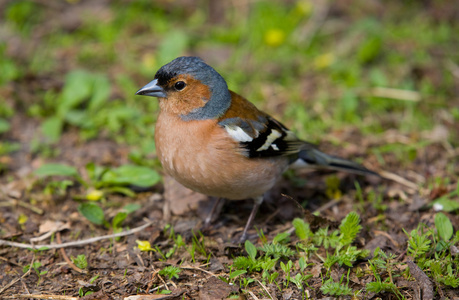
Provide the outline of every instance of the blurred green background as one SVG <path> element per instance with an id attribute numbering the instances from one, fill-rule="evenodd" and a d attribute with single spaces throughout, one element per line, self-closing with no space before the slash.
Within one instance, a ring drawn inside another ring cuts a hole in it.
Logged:
<path id="1" fill-rule="evenodd" d="M 382 153 L 397 152 L 401 161 L 416 159 L 416 149 L 434 142 L 437 134 L 453 148 L 458 146 L 459 118 L 459 7 L 452 1 L 366 1 L 256 0 L 214 1 L 210 0 L 102 1 L 23 1 L 0 1 L 0 153 L 8 153 L 24 146 L 15 130 L 20 130 L 15 124 L 32 120 L 37 127 L 26 150 L 46 157 L 59 155 L 59 142 L 67 131 L 77 132 L 81 142 L 99 138 L 110 139 L 130 146 L 130 159 L 138 164 L 152 164 L 145 158 L 154 153 L 153 137 L 157 106 L 157 100 L 134 96 L 136 90 L 152 79 L 157 69 L 177 56 L 186 55 L 200 56 L 225 77 L 231 89 L 244 96 L 297 132 L 300 137 L 315 142 L 326 141 L 344 146 L 347 142 L 359 145 L 362 138 L 368 140 L 381 164 L 385 163 Z M 396 131 L 392 140 L 386 133 Z"/>

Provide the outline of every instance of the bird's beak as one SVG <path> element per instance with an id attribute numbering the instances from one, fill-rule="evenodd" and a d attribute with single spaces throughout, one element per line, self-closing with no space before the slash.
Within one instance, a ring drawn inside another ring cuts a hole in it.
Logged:
<path id="1" fill-rule="evenodd" d="M 164 89 L 157 84 L 158 80 L 156 79 L 155 79 L 140 89 L 136 92 L 136 95 L 144 95 L 148 96 L 165 98 L 166 96 Z"/>

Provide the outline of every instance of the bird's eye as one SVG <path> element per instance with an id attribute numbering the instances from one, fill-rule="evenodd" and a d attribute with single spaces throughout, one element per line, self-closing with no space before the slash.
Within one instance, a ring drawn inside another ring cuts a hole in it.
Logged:
<path id="1" fill-rule="evenodd" d="M 174 86 L 177 91 L 183 90 L 186 86 L 186 83 L 182 81 L 179 81 L 175 83 L 175 86 Z"/>

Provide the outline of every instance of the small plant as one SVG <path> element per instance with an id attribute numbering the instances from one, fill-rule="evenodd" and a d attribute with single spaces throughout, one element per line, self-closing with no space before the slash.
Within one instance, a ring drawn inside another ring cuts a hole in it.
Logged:
<path id="1" fill-rule="evenodd" d="M 85 196 L 77 197 L 83 200 L 97 201 L 103 198 L 104 195 L 112 193 L 120 193 L 132 197 L 135 195 L 130 188 L 125 186 L 149 187 L 159 182 L 161 177 L 157 172 L 147 167 L 132 165 L 124 165 L 117 168 L 111 168 L 97 166 L 92 163 L 86 164 L 86 170 L 89 176 L 89 180 L 85 181 L 76 168 L 68 165 L 56 163 L 49 163 L 43 165 L 34 171 L 35 175 L 41 178 L 53 177 L 54 176 L 69 177 L 84 186 L 87 192 Z"/>
<path id="2" fill-rule="evenodd" d="M 218 276 L 220 277 L 218 278 L 227 283 L 234 283 L 234 280 L 238 277 L 242 275 L 247 273 L 247 271 L 245 270 L 237 270 L 237 269 L 233 271 L 233 267 L 231 266 L 230 265 L 229 270 L 230 268 L 229 273 L 228 279 L 222 276 Z"/>
<path id="3" fill-rule="evenodd" d="M 83 254 L 81 254 L 76 257 L 73 257 L 72 255 L 71 259 L 72 261 L 75 265 L 76 266 L 81 269 L 86 269 L 88 267 L 88 263 L 85 255 Z"/>
<path id="4" fill-rule="evenodd" d="M 173 247 L 168 250 L 166 254 L 164 254 L 165 259 L 172 257 L 173 254 L 181 248 L 186 246 L 186 244 L 181 235 L 179 234 L 176 235 L 173 227 L 169 224 L 167 224 L 164 229 L 164 234 L 167 234 L 168 229 L 169 231 L 168 238 L 173 240 Z"/>
<path id="5" fill-rule="evenodd" d="M 301 240 L 306 240 L 313 236 L 313 234 L 310 229 L 309 224 L 305 223 L 304 220 L 299 218 L 295 218 L 292 222 L 293 227 L 294 226 L 297 237 Z"/>
<path id="6" fill-rule="evenodd" d="M 23 273 L 24 273 L 28 272 L 31 267 L 35 272 L 37 274 L 38 278 L 37 286 L 40 284 L 41 280 L 41 276 L 46 274 L 49 272 L 46 270 L 39 270 L 42 265 L 39 261 L 35 261 L 31 266 L 30 264 L 23 267 Z"/>
<path id="7" fill-rule="evenodd" d="M 266 270 L 264 270 L 262 274 L 262 278 L 265 280 L 268 280 L 268 283 L 271 284 L 276 280 L 279 275 L 279 273 L 278 272 L 274 272 L 270 273 Z"/>
<path id="8" fill-rule="evenodd" d="M 351 246 L 351 244 L 355 239 L 358 233 L 361 229 L 361 225 L 359 225 L 360 219 L 358 215 L 354 212 L 351 212 L 343 219 L 338 229 L 329 234 L 327 228 L 318 230 L 313 236 L 313 240 L 319 245 L 323 244 L 326 249 L 331 248 L 335 248 L 333 255 L 327 251 L 327 257 L 323 258 L 317 254 L 316 255 L 324 262 L 324 266 L 330 271 L 331 267 L 338 262 L 340 266 L 344 264 L 352 268 L 353 263 L 359 258 L 368 256 L 368 250 L 358 250 L 355 246 Z"/>
<path id="9" fill-rule="evenodd" d="M 430 249 L 431 239 L 430 241 L 429 237 L 432 233 L 429 231 L 425 233 L 424 233 L 422 229 L 420 233 L 418 230 L 412 230 L 409 234 L 405 232 L 405 233 L 408 237 L 408 253 L 415 259 L 422 256 L 427 253 Z"/>
<path id="10" fill-rule="evenodd" d="M 396 295 L 398 299 L 402 299 L 401 294 L 397 287 L 394 283 L 390 282 L 390 279 L 388 278 L 382 282 L 380 278 L 379 279 L 378 277 L 376 282 L 370 282 L 366 284 L 366 290 L 370 292 L 377 293 L 384 292 L 388 292 L 392 293 Z"/>
<path id="11" fill-rule="evenodd" d="M 255 279 L 248 277 L 244 277 L 240 279 L 240 285 L 242 289 L 247 289 L 248 285 L 255 281 Z"/>
<path id="12" fill-rule="evenodd" d="M 288 246 L 281 244 L 268 243 L 263 245 L 259 248 L 258 249 L 265 253 L 266 256 L 271 256 L 275 258 L 283 258 L 290 257 L 295 255 L 295 251 L 289 248 Z"/>
<path id="13" fill-rule="evenodd" d="M 452 256 L 450 247 L 459 242 L 459 230 L 454 236 L 454 230 L 451 222 L 445 214 L 441 213 L 437 213 L 435 217 L 435 226 L 436 232 L 432 229 L 425 230 L 423 227 L 413 230 L 409 234 L 405 232 L 408 237 L 408 252 L 413 258 L 421 269 L 432 276 L 436 281 L 455 288 L 459 287 L 459 275 L 458 270 L 459 263 Z"/>
<path id="14" fill-rule="evenodd" d="M 87 291 L 86 292 L 84 287 L 80 287 L 78 291 L 79 296 L 82 297 L 90 295 L 94 293 L 94 292 L 90 290 Z"/>
<path id="15" fill-rule="evenodd" d="M 177 278 L 179 278 L 178 274 L 182 271 L 181 270 L 179 267 L 173 266 L 168 266 L 166 267 L 160 271 L 159 270 L 159 275 L 164 276 L 168 278 L 168 280 L 171 280 L 173 278 L 179 279 Z"/>
<path id="16" fill-rule="evenodd" d="M 340 281 L 341 282 L 334 282 L 331 278 L 324 282 L 320 289 L 324 294 L 334 296 L 348 296 L 353 294 L 353 290 L 349 287 L 346 285 L 342 285 L 343 276 Z"/>
<path id="17" fill-rule="evenodd" d="M 357 235 L 362 228 L 362 226 L 358 224 L 360 223 L 360 218 L 355 212 L 351 212 L 344 218 L 339 227 L 340 231 L 339 244 L 342 247 L 346 246 L 352 243 L 355 239 Z"/>
<path id="18" fill-rule="evenodd" d="M 208 259 L 209 260 L 211 254 L 207 254 L 207 253 L 204 240 L 204 236 L 202 232 L 198 231 L 198 236 L 193 230 L 192 233 L 192 245 L 190 249 L 190 246 L 187 250 L 190 254 L 193 264 L 196 260 L 196 252 L 197 252 Z"/>
<path id="19" fill-rule="evenodd" d="M 397 263 L 395 261 L 396 256 L 393 254 L 387 254 L 378 248 L 373 252 L 373 258 L 368 261 L 369 267 L 377 281 L 366 283 L 366 290 L 372 292 L 376 293 L 385 292 L 389 292 L 395 294 L 399 300 L 402 296 L 396 285 L 393 282 L 393 271 L 396 267 Z M 383 281 L 381 277 L 386 274 L 389 276 Z"/>
<path id="20" fill-rule="evenodd" d="M 313 237 L 313 241 L 315 245 L 319 246 L 323 245 L 325 249 L 331 248 L 335 248 L 338 246 L 339 240 L 339 233 L 337 230 L 333 231 L 330 235 L 328 232 L 328 227 L 324 227 L 326 228 L 321 228 L 315 233 Z"/>
<path id="21" fill-rule="evenodd" d="M 459 194 L 459 180 L 457 183 L 456 189 L 438 198 L 431 204 L 435 210 L 440 211 L 442 211 L 451 212 L 459 210 L 459 200 L 458 202 Z"/>
<path id="22" fill-rule="evenodd" d="M 288 232 L 282 232 L 284 233 L 280 233 L 275 236 L 272 243 L 275 244 L 287 244 L 289 242 L 290 238 L 289 239 L 290 233 Z"/>
<path id="23" fill-rule="evenodd" d="M 121 232 L 122 230 L 122 223 L 127 217 L 131 213 L 140 208 L 139 204 L 128 204 L 119 212 L 118 212 L 112 220 L 111 223 L 106 220 L 105 215 L 103 210 L 100 206 L 95 203 L 91 202 L 87 202 L 85 203 L 81 203 L 78 207 L 78 211 L 87 219 L 93 223 L 99 225 L 103 225 L 108 228 L 112 229 L 114 233 Z"/>
<path id="24" fill-rule="evenodd" d="M 290 278 L 291 282 L 292 282 L 296 285 L 298 289 L 303 290 L 303 284 L 309 279 L 313 277 L 313 275 L 312 274 L 306 275 L 300 274 L 302 273 L 298 273 L 292 278 Z"/>
<path id="25" fill-rule="evenodd" d="M 284 286 L 287 288 L 290 282 L 291 278 L 291 272 L 293 267 L 293 263 L 290 259 L 285 265 L 283 262 L 280 262 L 280 264 L 281 268 L 286 275 L 285 277 L 286 281 L 284 282 Z"/>
<path id="26" fill-rule="evenodd" d="M 248 252 L 249 257 L 240 256 L 234 259 L 233 265 L 236 269 L 243 270 L 249 270 L 250 272 L 254 271 L 269 270 L 273 269 L 278 259 L 273 259 L 267 255 L 257 258 L 256 259 L 257 253 L 257 249 L 248 239 L 245 243 L 245 247 L 247 254 Z"/>
<path id="27" fill-rule="evenodd" d="M 105 195 L 112 193 L 120 193 L 132 197 L 135 195 L 131 189 L 125 186 L 132 185 L 146 187 L 156 184 L 160 179 L 159 173 L 149 168 L 131 165 L 125 165 L 114 169 L 104 168 L 96 166 L 92 163 L 86 165 L 86 170 L 89 175 L 89 180 L 85 182 L 75 167 L 62 164 L 50 163 L 43 165 L 34 172 L 37 176 L 44 178 L 56 176 L 69 177 L 76 181 L 86 188 L 86 194 L 83 196 L 76 196 L 76 200 L 87 200 L 91 202 L 82 202 L 78 207 L 78 211 L 86 218 L 93 223 L 99 225 L 104 225 L 108 228 L 112 228 L 115 233 L 122 231 L 122 223 L 129 214 L 140 208 L 139 204 L 128 204 L 112 219 L 111 223 L 106 220 L 104 213 L 101 207 L 94 202 L 104 199 Z M 67 179 L 59 181 L 50 181 L 44 191 L 54 195 L 56 190 L 62 196 L 68 187 L 73 185 L 72 181 Z"/>

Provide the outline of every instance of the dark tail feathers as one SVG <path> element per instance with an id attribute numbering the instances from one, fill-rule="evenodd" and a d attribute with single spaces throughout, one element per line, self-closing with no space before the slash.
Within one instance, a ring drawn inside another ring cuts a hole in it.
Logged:
<path id="1" fill-rule="evenodd" d="M 306 163 L 312 167 L 318 168 L 331 169 L 352 173 L 362 175 L 371 175 L 381 177 L 377 172 L 372 171 L 357 163 L 344 159 L 326 154 L 314 148 L 304 149 L 299 152 L 299 159 Z"/>

